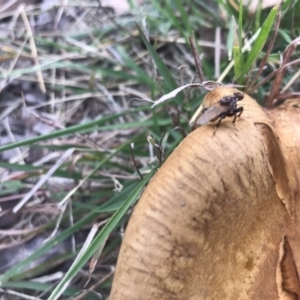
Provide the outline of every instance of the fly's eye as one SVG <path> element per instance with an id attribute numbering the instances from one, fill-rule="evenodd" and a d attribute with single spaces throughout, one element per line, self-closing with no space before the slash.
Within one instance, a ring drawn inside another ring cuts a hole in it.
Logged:
<path id="1" fill-rule="evenodd" d="M 234 92 L 234 96 L 236 101 L 241 100 L 244 98 L 244 94 L 239 92 Z"/>

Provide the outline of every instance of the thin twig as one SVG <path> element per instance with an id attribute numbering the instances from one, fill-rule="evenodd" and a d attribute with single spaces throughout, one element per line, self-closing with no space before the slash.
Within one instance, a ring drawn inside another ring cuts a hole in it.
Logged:
<path id="1" fill-rule="evenodd" d="M 143 179 L 143 177 L 139 170 L 139 169 L 135 160 L 134 154 L 133 151 L 133 146 L 131 143 L 129 146 L 132 160 L 136 170 L 142 181 Z"/>
<path id="2" fill-rule="evenodd" d="M 160 141 L 159 143 L 159 147 L 161 151 L 161 154 L 159 158 L 159 163 L 161 167 L 162 164 L 163 152 L 163 148 L 162 144 L 164 136 L 165 136 L 165 132 L 164 131 L 161 135 Z"/>
<path id="3" fill-rule="evenodd" d="M 195 40 L 194 35 L 192 36 L 190 36 L 189 39 L 195 62 L 197 71 L 198 73 L 199 79 L 201 83 L 205 81 L 206 81 L 203 73 L 201 61 L 199 57 L 198 49 Z"/>
<path id="4" fill-rule="evenodd" d="M 277 96 L 278 96 L 283 77 L 287 66 L 291 65 L 292 64 L 288 62 L 295 51 L 297 47 L 300 43 L 300 38 L 298 37 L 290 43 L 285 50 L 283 54 L 283 58 L 281 66 L 277 71 L 276 76 L 273 82 L 272 86 L 270 90 L 270 93 L 266 102 L 266 107 L 268 108 L 272 107 L 272 105 Z M 294 65 L 295 63 L 300 60 L 298 59 L 292 62 Z"/>

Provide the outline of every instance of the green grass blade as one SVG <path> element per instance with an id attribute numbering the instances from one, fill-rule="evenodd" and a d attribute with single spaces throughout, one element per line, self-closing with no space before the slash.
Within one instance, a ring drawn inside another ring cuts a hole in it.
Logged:
<path id="1" fill-rule="evenodd" d="M 259 29 L 261 22 L 262 6 L 262 0 L 260 0 L 258 3 L 256 10 L 255 16 L 255 20 L 254 25 L 255 23 L 254 30 L 255 31 L 257 31 Z"/>
<path id="2" fill-rule="evenodd" d="M 171 73 L 163 61 L 159 56 L 152 46 L 148 41 L 139 25 L 136 23 L 139 33 L 146 47 L 154 61 L 156 65 L 156 66 L 163 77 L 167 88 L 166 92 L 169 92 L 177 88 L 177 84 Z"/>
<path id="3" fill-rule="evenodd" d="M 235 77 L 236 78 L 242 73 L 243 69 L 243 57 L 241 51 L 241 47 L 240 49 L 239 45 L 234 45 L 233 50 L 234 67 L 234 71 Z"/>
<path id="4" fill-rule="evenodd" d="M 277 13 L 278 13 L 279 6 L 277 5 L 272 8 L 272 9 L 269 14 L 260 31 L 259 35 L 255 41 L 246 61 L 243 69 L 239 76 L 238 84 L 242 82 L 245 75 L 250 69 L 253 64 L 260 54 L 261 51 L 263 47 L 268 39 L 271 29 L 275 21 Z"/>
<path id="5" fill-rule="evenodd" d="M 89 220 L 99 214 L 99 212 L 92 212 L 91 214 L 76 223 L 72 227 L 68 229 L 63 233 L 59 235 L 54 239 L 45 244 L 42 248 L 37 251 L 32 255 L 23 261 L 16 265 L 4 274 L 0 276 L 0 287 L 2 282 L 9 280 L 13 276 L 18 274 L 21 271 L 29 264 L 43 254 L 57 243 L 63 240 L 72 234 L 79 229 L 87 222 L 87 218 Z M 111 158 L 114 156 L 124 148 L 128 146 L 133 140 L 129 140 L 123 144 L 112 153 L 106 157 L 100 162 L 97 165 L 90 174 L 91 175 L 94 173 Z M 107 202 L 103 204 L 106 206 L 109 203 Z"/>
<path id="6" fill-rule="evenodd" d="M 243 45 L 242 41 L 243 27 L 243 1 L 240 1 L 239 10 L 239 21 L 238 25 L 239 23 L 238 30 L 238 40 L 240 48 L 242 48 L 242 43 Z"/>
<path id="7" fill-rule="evenodd" d="M 231 60 L 233 56 L 233 50 L 235 34 L 235 20 L 233 16 L 232 15 L 231 20 L 229 26 L 229 30 L 227 38 L 227 45 L 228 55 L 228 59 Z"/>
<path id="8" fill-rule="evenodd" d="M 53 284 L 36 282 L 32 281 L 17 281 L 15 282 L 9 282 L 4 284 L 3 287 L 13 289 L 13 288 L 18 289 L 23 289 L 37 291 L 45 291 L 51 289 L 52 289 Z M 69 288 L 64 292 L 64 296 L 73 296 L 74 294 L 79 292 L 78 289 L 73 288 Z"/>
<path id="9" fill-rule="evenodd" d="M 91 131 L 97 129 L 94 127 L 100 126 L 100 125 L 113 120 L 121 116 L 128 114 L 132 114 L 136 112 L 141 110 L 142 108 L 137 109 L 132 109 L 121 113 L 115 114 L 110 115 L 94 121 L 89 122 L 82 124 L 72 126 L 65 129 L 55 131 L 51 133 L 39 136 L 33 138 L 18 142 L 7 144 L 0 147 L 0 152 L 18 147 L 34 144 L 38 142 L 54 138 L 58 138 L 63 136 L 67 136 L 73 134 L 86 132 Z M 116 126 L 122 126 L 122 124 L 117 125 L 112 125 L 112 127 L 104 127 L 103 130 L 107 130 L 112 129 Z M 97 128 L 98 131 L 102 129 Z"/>
<path id="10" fill-rule="evenodd" d="M 185 36 L 187 43 L 188 41 L 188 37 L 192 35 L 192 28 L 190 23 L 189 18 L 186 12 L 186 10 L 183 5 L 182 0 L 176 0 L 176 5 L 178 9 L 180 12 L 180 17 L 185 27 L 184 30 L 184 35 L 182 36 Z"/>
<path id="11" fill-rule="evenodd" d="M 164 0 L 163 3 L 163 7 L 161 4 L 156 6 L 160 7 L 160 11 L 167 17 L 172 25 L 177 29 L 181 36 L 185 38 L 187 45 L 188 43 L 188 38 L 192 33 L 192 29 L 189 22 L 188 17 L 184 8 L 182 4 L 182 1 L 178 0 L 176 0 L 176 9 L 180 12 L 180 16 L 179 18 L 177 14 L 174 14 L 175 4 L 174 6 L 174 1 L 170 0 Z"/>
<path id="12" fill-rule="evenodd" d="M 242 1 L 240 2 L 239 13 L 239 17 L 238 30 L 234 19 L 234 29 L 235 27 L 234 34 L 234 39 L 233 52 L 234 66 L 234 70 L 235 78 L 237 78 L 242 71 L 244 66 L 243 56 L 241 48 L 242 48 L 242 34 L 243 30 L 242 23 L 243 17 L 242 19 L 243 14 L 243 10 Z"/>
<path id="13" fill-rule="evenodd" d="M 60 234 L 55 238 L 46 243 L 37 251 L 24 260 L 17 264 L 12 268 L 5 273 L 0 276 L 0 286 L 4 286 L 7 281 L 13 277 L 19 275 L 23 270 L 25 268 L 31 263 L 41 256 L 42 255 L 50 250 L 57 244 L 65 239 L 75 232 L 80 229 L 89 222 L 90 222 L 100 213 L 93 211 L 76 223 L 70 228 L 69 228 L 62 233 Z"/>
<path id="14" fill-rule="evenodd" d="M 122 205 L 116 212 L 112 217 L 109 222 L 105 225 L 101 231 L 90 245 L 86 251 L 71 267 L 65 276 L 52 293 L 48 299 L 49 300 L 56 300 L 62 294 L 68 283 L 78 272 L 103 243 L 107 237 L 116 226 L 129 208 L 133 205 L 141 193 L 144 188 L 146 184 L 153 175 L 155 170 L 152 170 L 138 185 L 132 192 Z"/>
<path id="15" fill-rule="evenodd" d="M 152 88 L 153 82 L 152 78 L 148 76 L 146 72 L 135 63 L 135 62 L 128 54 L 124 49 L 123 47 L 117 47 L 117 49 L 119 53 L 124 61 L 124 65 L 128 66 L 126 67 L 128 68 L 135 71 L 137 75 L 137 76 L 140 80 L 139 82 L 147 85 Z"/>
<path id="16" fill-rule="evenodd" d="M 53 239 L 52 239 L 46 243 L 37 251 L 24 260 L 17 264 L 12 268 L 3 274 L 0 275 L 0 286 L 5 286 L 7 281 L 8 281 L 15 276 L 19 276 L 22 271 L 30 264 L 42 255 L 52 249 L 56 245 L 67 238 L 74 233 L 82 228 L 87 224 L 93 221 L 95 217 L 99 216 L 99 213 L 104 212 L 110 211 L 116 207 L 116 203 L 119 203 L 119 206 L 123 203 L 119 200 L 120 196 L 118 193 L 117 195 L 113 197 L 108 201 L 104 203 L 97 207 L 97 210 L 94 210 L 89 213 L 71 227 L 67 229 L 63 232 L 59 234 Z M 134 187 L 134 184 L 130 184 L 127 188 L 126 187 L 121 195 L 126 195 L 130 193 Z"/>

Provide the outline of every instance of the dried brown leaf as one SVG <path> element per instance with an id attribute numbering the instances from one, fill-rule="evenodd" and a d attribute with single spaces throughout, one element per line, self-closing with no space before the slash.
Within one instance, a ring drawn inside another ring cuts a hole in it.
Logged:
<path id="1" fill-rule="evenodd" d="M 266 102 L 268 108 L 271 108 L 274 101 L 279 93 L 281 85 L 282 80 L 284 76 L 286 70 L 286 66 L 289 62 L 298 45 L 300 44 L 300 38 L 298 37 L 289 44 L 285 50 L 283 54 L 283 59 L 281 65 L 281 67 L 277 70 L 275 80 L 274 78 L 272 86 L 270 92 L 270 93 Z"/>
<path id="2" fill-rule="evenodd" d="M 121 249 L 110 300 L 130 299 L 134 300 L 161 299 L 294 299 L 298 292 L 295 274 L 299 274 L 299 255 L 295 253 L 300 241 L 297 229 L 297 212 L 293 211 L 298 195 L 298 183 L 285 151 L 292 142 L 282 141 L 284 132 L 289 130 L 285 126 L 283 132 L 276 133 L 277 126 L 272 115 L 267 115 L 253 99 L 246 95 L 241 104 L 245 108 L 242 115 L 233 125 L 230 118 L 225 118 L 214 135 L 215 124 L 208 124 L 197 129 L 184 139 L 162 166 L 144 192 L 131 217 Z M 205 97 L 203 106 L 208 107 L 237 90 L 227 87 L 222 87 L 214 90 Z M 285 238 L 288 242 L 288 246 L 282 244 Z"/>

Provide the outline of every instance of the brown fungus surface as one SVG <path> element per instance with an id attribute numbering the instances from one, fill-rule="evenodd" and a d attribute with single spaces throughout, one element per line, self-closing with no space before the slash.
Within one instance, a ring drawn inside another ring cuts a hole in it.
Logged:
<path id="1" fill-rule="evenodd" d="M 117 264 L 110 300 L 191 299 L 300 299 L 299 275 L 300 260 L 295 252 L 300 240 L 297 228 L 297 192 L 298 180 L 288 155 L 298 157 L 296 151 L 291 150 L 300 139 L 285 141 L 283 136 L 288 131 L 292 136 L 293 132 L 274 112 L 267 114 L 255 101 L 245 94 L 244 99 L 237 104 L 244 107 L 244 112 L 233 125 L 232 118 L 225 118 L 214 134 L 215 124 L 210 123 L 198 128 L 185 138 L 169 157 L 151 181 L 135 208 L 127 228 Z M 222 87 L 212 91 L 204 98 L 203 107 L 209 107 L 225 96 L 231 95 L 236 89 Z M 278 126 L 283 130 L 276 132 Z"/>

